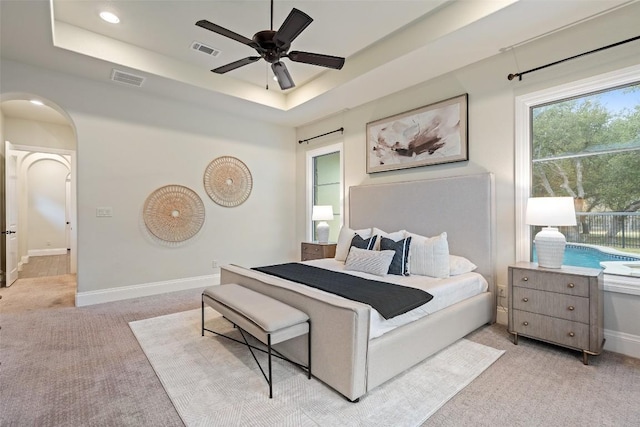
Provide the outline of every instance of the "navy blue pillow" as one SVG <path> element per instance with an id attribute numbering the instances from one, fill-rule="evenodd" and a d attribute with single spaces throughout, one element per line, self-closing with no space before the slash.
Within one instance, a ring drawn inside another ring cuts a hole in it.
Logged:
<path id="1" fill-rule="evenodd" d="M 354 246 L 360 249 L 371 250 L 373 250 L 376 241 L 377 235 L 373 235 L 373 236 L 367 239 L 363 239 L 360 235 L 356 234 L 355 235 L 352 239 L 350 247 Z"/>
<path id="2" fill-rule="evenodd" d="M 385 237 L 381 237 L 380 250 L 391 250 L 395 251 L 395 254 L 390 265 L 388 273 L 389 274 L 408 276 L 410 275 L 409 268 L 409 252 L 411 236 L 396 242 L 391 239 Z"/>

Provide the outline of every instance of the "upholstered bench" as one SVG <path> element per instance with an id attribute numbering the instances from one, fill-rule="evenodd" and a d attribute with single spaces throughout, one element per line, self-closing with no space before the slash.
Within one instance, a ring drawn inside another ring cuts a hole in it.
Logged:
<path id="1" fill-rule="evenodd" d="M 308 315 L 297 309 L 270 297 L 236 284 L 225 284 L 206 288 L 202 294 L 202 337 L 205 330 L 240 343 L 247 345 L 267 382 L 269 386 L 269 397 L 272 398 L 272 352 L 277 357 L 294 364 L 306 370 L 310 380 L 311 376 L 311 327 Z M 273 349 L 273 345 L 301 336 L 308 333 L 308 360 L 307 367 L 286 358 Z M 205 303 L 222 315 L 235 326 L 239 328 L 243 341 L 239 340 L 204 327 L 204 313 Z M 268 354 L 268 378 L 254 354 L 253 349 L 264 352 Z M 243 330 L 267 346 L 266 350 L 250 345 L 245 336 Z"/>

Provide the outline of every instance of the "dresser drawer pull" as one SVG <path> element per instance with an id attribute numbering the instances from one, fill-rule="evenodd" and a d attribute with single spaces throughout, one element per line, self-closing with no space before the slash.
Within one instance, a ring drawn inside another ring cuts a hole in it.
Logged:
<path id="1" fill-rule="evenodd" d="M 528 277 L 523 277 L 522 280 L 526 282 L 529 280 Z"/>
<path id="2" fill-rule="evenodd" d="M 522 301 L 524 302 L 528 302 L 528 298 L 523 298 Z"/>
<path id="3" fill-rule="evenodd" d="M 569 306 L 568 309 L 570 311 L 574 311 L 575 309 L 575 307 L 573 306 Z"/>
<path id="4" fill-rule="evenodd" d="M 568 335 L 570 337 L 574 337 L 575 336 L 574 332 L 569 332 Z"/>
<path id="5" fill-rule="evenodd" d="M 525 320 L 522 324 L 525 326 L 528 326 L 530 324 L 526 321 Z"/>
<path id="6" fill-rule="evenodd" d="M 568 288 L 573 288 L 575 287 L 574 283 L 570 283 L 566 286 L 568 286 Z"/>

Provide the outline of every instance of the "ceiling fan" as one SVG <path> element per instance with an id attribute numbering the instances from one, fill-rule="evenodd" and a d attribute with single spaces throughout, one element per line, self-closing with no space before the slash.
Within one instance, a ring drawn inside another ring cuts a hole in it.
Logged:
<path id="1" fill-rule="evenodd" d="M 289 51 L 292 41 L 314 20 L 299 9 L 293 8 L 277 32 L 273 30 L 273 0 L 271 0 L 271 29 L 258 32 L 250 39 L 206 20 L 197 21 L 196 25 L 244 44 L 255 49 L 259 56 L 250 56 L 216 68 L 211 71 L 220 75 L 256 61 L 262 58 L 271 64 L 272 69 L 282 90 L 290 89 L 295 85 L 285 65 L 280 59 L 287 58 L 292 61 L 341 70 L 346 58 L 300 51 Z"/>

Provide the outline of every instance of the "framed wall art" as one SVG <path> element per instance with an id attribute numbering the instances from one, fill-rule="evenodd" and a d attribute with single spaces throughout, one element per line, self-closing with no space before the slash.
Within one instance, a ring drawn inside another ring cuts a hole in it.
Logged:
<path id="1" fill-rule="evenodd" d="M 366 124 L 367 173 L 371 173 L 431 165 L 464 161 L 468 161 L 468 93 L 396 115 L 371 122 Z"/>

